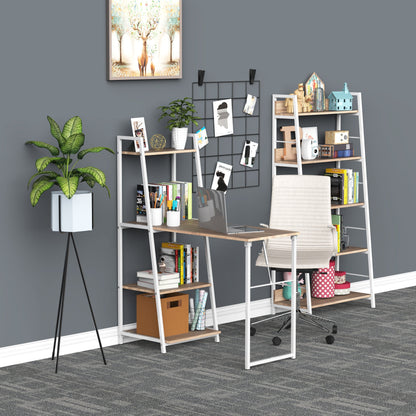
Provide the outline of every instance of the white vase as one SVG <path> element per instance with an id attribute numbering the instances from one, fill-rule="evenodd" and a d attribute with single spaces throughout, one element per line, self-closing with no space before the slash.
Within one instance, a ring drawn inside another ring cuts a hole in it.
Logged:
<path id="1" fill-rule="evenodd" d="M 187 139 L 188 129 L 189 128 L 185 127 L 180 128 L 174 127 L 172 130 L 172 147 L 175 149 L 180 150 L 185 149 L 186 141 Z"/>
<path id="2" fill-rule="evenodd" d="M 91 231 L 93 227 L 92 214 L 92 192 L 88 191 L 77 191 L 70 200 L 68 199 L 62 191 L 53 191 L 51 194 L 51 223 L 52 231 L 67 232 L 74 232 Z"/>

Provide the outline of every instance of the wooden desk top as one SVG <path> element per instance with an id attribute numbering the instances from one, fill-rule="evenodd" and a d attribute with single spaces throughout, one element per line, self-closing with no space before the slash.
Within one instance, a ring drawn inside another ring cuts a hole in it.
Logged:
<path id="1" fill-rule="evenodd" d="M 299 235 L 299 232 L 294 231 L 280 230 L 261 227 L 254 227 L 265 231 L 259 232 L 232 234 L 226 234 L 199 227 L 199 221 L 195 219 L 181 221 L 180 227 L 168 227 L 165 225 L 157 226 L 153 226 L 153 230 L 184 234 L 200 236 L 244 242 L 249 242 L 265 240 L 273 238 L 288 237 L 296 235 Z"/>

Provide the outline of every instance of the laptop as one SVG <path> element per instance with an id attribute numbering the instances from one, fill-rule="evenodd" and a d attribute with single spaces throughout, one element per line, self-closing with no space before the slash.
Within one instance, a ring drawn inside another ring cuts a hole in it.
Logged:
<path id="1" fill-rule="evenodd" d="M 223 233 L 228 234 L 263 232 L 264 230 L 258 228 L 245 225 L 228 226 L 226 205 L 225 192 L 200 187 L 198 187 L 197 191 L 198 213 L 199 225 L 204 228 Z"/>

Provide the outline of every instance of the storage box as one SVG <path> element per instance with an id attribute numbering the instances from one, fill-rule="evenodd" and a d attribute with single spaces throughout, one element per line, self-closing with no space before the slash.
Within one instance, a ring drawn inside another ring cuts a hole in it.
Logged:
<path id="1" fill-rule="evenodd" d="M 344 271 L 335 271 L 335 278 L 334 280 L 336 285 L 339 284 L 344 284 L 346 281 L 346 272 Z"/>
<path id="2" fill-rule="evenodd" d="M 328 268 L 321 268 L 316 271 L 312 272 L 311 287 L 311 296 L 317 298 L 330 298 L 334 297 L 335 285 L 334 279 L 335 277 L 335 262 L 331 261 Z"/>
<path id="3" fill-rule="evenodd" d="M 349 143 L 349 131 L 335 130 L 337 131 L 325 131 L 325 144 L 344 144 Z"/>
<path id="4" fill-rule="evenodd" d="M 163 296 L 161 299 L 161 304 L 165 337 L 187 333 L 189 330 L 188 324 L 189 304 L 189 294 L 179 294 L 175 293 Z M 137 322 L 137 328 L 136 332 L 139 334 L 157 338 L 159 337 L 158 323 L 156 309 L 155 296 L 151 294 L 141 294 L 136 296 Z"/>
<path id="5" fill-rule="evenodd" d="M 342 284 L 335 284 L 335 290 L 334 292 L 336 296 L 341 295 L 346 295 L 350 294 L 350 282 L 346 282 Z"/>

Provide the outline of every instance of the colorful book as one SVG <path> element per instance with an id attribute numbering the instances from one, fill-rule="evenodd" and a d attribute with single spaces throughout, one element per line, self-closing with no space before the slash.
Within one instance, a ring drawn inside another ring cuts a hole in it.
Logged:
<path id="1" fill-rule="evenodd" d="M 192 263 L 192 282 L 199 282 L 199 247 L 197 246 L 192 248 L 192 258 L 193 256 Z"/>
<path id="2" fill-rule="evenodd" d="M 358 203 L 359 201 L 359 172 L 354 172 L 354 202 Z"/>
<path id="3" fill-rule="evenodd" d="M 347 196 L 348 204 L 350 204 L 354 203 L 354 173 L 353 169 L 346 169 L 347 173 L 348 181 L 348 194 Z"/>
<path id="4" fill-rule="evenodd" d="M 332 217 L 332 224 L 336 227 L 337 233 L 337 252 L 340 252 L 341 250 L 341 245 L 342 221 L 342 216 L 337 214 L 333 214 Z"/>

